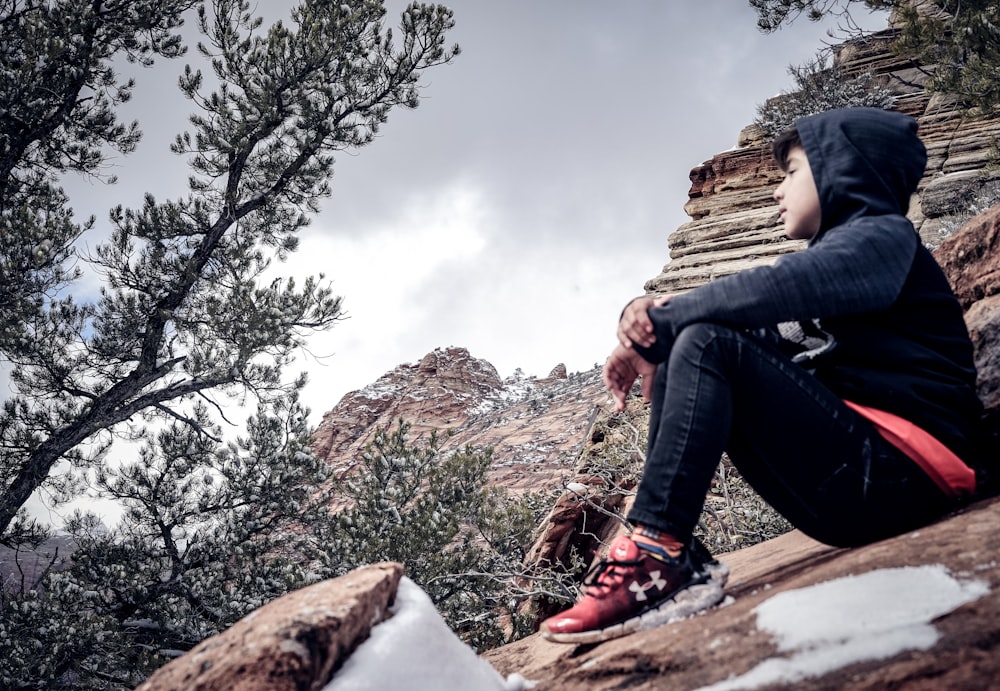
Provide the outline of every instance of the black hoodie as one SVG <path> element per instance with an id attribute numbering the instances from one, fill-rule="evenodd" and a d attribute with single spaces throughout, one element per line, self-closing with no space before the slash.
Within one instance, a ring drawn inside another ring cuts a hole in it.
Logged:
<path id="1" fill-rule="evenodd" d="M 960 308 L 941 269 L 921 241 L 905 214 L 927 160 L 914 119 L 899 113 L 870 108 L 849 108 L 829 111 L 797 120 L 796 125 L 816 184 L 821 208 L 821 228 L 804 251 L 783 256 L 776 263 L 721 278 L 649 310 L 658 340 L 650 349 L 636 348 L 650 362 L 665 361 L 678 331 L 695 322 L 714 322 L 747 329 L 770 328 L 780 322 L 816 320 L 836 343 L 809 365 L 819 379 L 842 398 L 899 415 L 929 432 L 963 459 L 974 461 L 973 442 L 981 408 L 976 392 L 973 350 Z"/>

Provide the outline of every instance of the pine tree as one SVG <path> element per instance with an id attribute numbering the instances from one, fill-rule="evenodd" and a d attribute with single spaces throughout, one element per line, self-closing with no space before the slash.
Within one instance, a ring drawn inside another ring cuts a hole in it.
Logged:
<path id="1" fill-rule="evenodd" d="M 427 439 L 409 439 L 409 425 L 401 420 L 393 430 L 379 429 L 340 491 L 347 508 L 332 515 L 325 527 L 317 531 L 317 550 L 321 555 L 318 570 L 329 575 L 339 575 L 365 564 L 387 561 L 403 562 L 406 575 L 423 588 L 450 627 L 472 647 L 481 650 L 503 644 L 534 631 L 530 604 L 552 580 L 568 580 L 560 569 L 552 569 L 529 573 L 523 562 L 539 522 L 554 500 L 544 492 L 515 497 L 500 489 L 487 487 L 487 471 L 492 461 L 492 450 L 468 447 L 449 453 L 441 452 L 436 432 Z"/>
<path id="2" fill-rule="evenodd" d="M 110 63 L 115 56 L 150 66 L 156 56 L 175 58 L 184 52 L 176 32 L 182 14 L 196 4 L 195 0 L 116 2 L 43 2 L 39 0 L 0 0 L 0 207 L 0 354 L 18 354 L 31 334 L 27 324 L 41 318 L 47 298 L 79 274 L 67 265 L 73 241 L 93 226 L 94 218 L 77 224 L 64 192 L 52 181 L 67 170 L 101 178 L 108 150 L 127 153 L 133 150 L 141 134 L 136 123 L 122 124 L 116 119 L 115 107 L 130 99 L 133 83 L 121 81 Z"/>
<path id="3" fill-rule="evenodd" d="M 130 85 L 117 82 L 110 59 L 125 55 L 145 62 L 154 55 L 175 56 L 182 50 L 173 30 L 193 2 L 60 0 L 56 2 L 0 2 L 0 25 L 4 28 L 2 88 L 2 160 L 0 198 L 5 248 L 20 247 L 12 258 L 0 259 L 12 322 L 20 325 L 0 342 L 14 366 L 12 381 L 17 390 L 0 412 L 0 540 L 12 544 L 36 531 L 20 508 L 40 486 L 69 499 L 102 463 L 114 434 L 138 439 L 150 421 L 176 421 L 210 435 L 207 425 L 189 411 L 192 400 L 249 393 L 265 401 L 289 394 L 280 374 L 309 333 L 332 326 L 341 314 L 341 304 L 322 277 L 264 282 L 262 274 L 296 248 L 298 236 L 329 191 L 335 152 L 369 144 L 393 108 L 417 106 L 419 77 L 425 69 L 449 62 L 458 50 L 444 47 L 444 36 L 454 23 L 449 9 L 415 2 L 403 12 L 398 38 L 383 28 L 384 4 L 374 0 L 305 0 L 293 10 L 290 27 L 280 22 L 263 32 L 248 0 L 216 0 L 196 10 L 204 40 L 197 51 L 211 66 L 217 86 L 208 92 L 200 70 L 186 66 L 180 80 L 181 91 L 196 107 L 190 130 L 178 136 L 172 150 L 188 159 L 192 172 L 186 198 L 160 202 L 150 193 L 140 209 L 113 209 L 111 239 L 76 260 L 105 279 L 97 301 L 80 303 L 67 291 L 51 291 L 73 277 L 59 263 L 72 252 L 69 242 L 91 225 L 75 226 L 64 193 L 45 181 L 54 170 L 99 171 L 105 144 L 128 152 L 138 136 L 137 127 L 117 124 L 113 108 L 128 97 Z M 41 102 L 50 89 L 56 91 L 54 104 Z M 29 216 L 36 225 L 20 225 Z"/>
<path id="4" fill-rule="evenodd" d="M 66 526 L 77 544 L 71 565 L 18 592 L 0 591 L 0 687 L 130 689 L 155 667 L 275 597 L 324 575 L 308 567 L 318 563 L 310 521 L 327 520 L 325 468 L 310 452 L 306 412 L 297 401 L 305 379 L 283 373 L 309 334 L 337 322 L 342 304 L 322 278 L 264 280 L 290 252 L 330 188 L 335 153 L 369 144 L 394 108 L 417 106 L 422 71 L 449 62 L 459 49 L 443 46 L 453 15 L 443 6 L 414 3 L 403 12 L 398 35 L 383 28 L 383 2 L 303 0 L 285 23 L 264 30 L 246 0 L 152 2 L 148 0 L 0 0 L 0 322 L 0 354 L 12 363 L 15 392 L 0 410 L 0 543 L 29 544 L 43 532 L 20 508 L 41 487 L 64 501 L 88 492 L 117 502 L 125 512 L 119 524 L 106 531 L 92 515 L 79 514 Z M 111 210 L 112 236 L 89 253 L 75 252 L 73 241 L 94 229 L 93 219 L 77 225 L 66 195 L 55 183 L 61 173 L 79 173 L 102 178 L 106 153 L 132 151 L 139 136 L 138 124 L 118 124 L 115 108 L 128 99 L 132 85 L 119 79 L 112 66 L 123 57 L 145 64 L 184 53 L 175 29 L 190 14 L 205 36 L 197 53 L 212 66 L 214 88 L 207 88 L 197 67 L 185 67 L 179 84 L 196 111 L 172 148 L 191 164 L 188 195 L 162 202 L 149 193 L 142 208 Z M 242 436 L 227 442 L 221 430 L 222 396 L 258 408 Z M 90 303 L 73 299 L 74 265 L 103 279 L 100 296 Z M 143 443 L 135 458 L 108 462 L 108 450 L 118 437 Z"/>
<path id="5" fill-rule="evenodd" d="M 759 30 L 772 33 L 803 14 L 813 22 L 832 15 L 840 18 L 847 33 L 856 38 L 865 34 L 851 18 L 852 8 L 863 7 L 871 10 L 892 11 L 897 19 L 896 51 L 927 71 L 930 77 L 927 87 L 934 91 L 955 96 L 966 106 L 988 114 L 1000 103 L 1000 5 L 994 0 L 929 0 L 918 2 L 914 0 L 749 0 L 757 13 Z"/>
<path id="6" fill-rule="evenodd" d="M 327 498 L 317 490 L 327 478 L 327 466 L 310 452 L 311 433 L 295 394 L 250 418 L 246 435 L 224 445 L 186 423 L 175 421 L 144 444 L 136 460 L 102 472 L 97 482 L 101 495 L 117 501 L 125 511 L 118 525 L 107 531 L 93 515 L 78 514 L 67 526 L 77 545 L 69 570 L 48 573 L 39 590 L 7 594 L 0 602 L 0 684 L 5 688 L 133 688 L 161 664 L 231 625 L 260 606 L 316 577 L 307 571 L 312 545 L 309 522 L 328 515 Z M 193 416 L 200 425 L 210 428 L 205 406 L 196 406 Z"/>
<path id="7" fill-rule="evenodd" d="M 872 73 L 848 75 L 836 63 L 828 66 L 826 51 L 820 51 L 813 59 L 800 66 L 789 67 L 789 74 L 793 77 L 795 88 L 779 97 L 773 98 L 758 106 L 754 123 L 766 136 L 774 137 L 794 124 L 795 119 L 834 108 L 857 106 L 867 106 L 881 108 L 890 108 L 895 100 L 891 92 L 879 83 Z"/>

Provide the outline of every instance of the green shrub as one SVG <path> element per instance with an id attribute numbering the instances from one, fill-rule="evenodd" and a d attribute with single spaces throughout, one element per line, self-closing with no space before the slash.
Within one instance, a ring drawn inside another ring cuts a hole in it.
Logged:
<path id="1" fill-rule="evenodd" d="M 773 138 L 793 125 L 797 118 L 840 107 L 867 106 L 888 109 L 893 105 L 895 99 L 892 93 L 882 85 L 876 76 L 869 72 L 852 75 L 847 73 L 835 62 L 828 67 L 828 52 L 820 51 L 813 59 L 799 66 L 789 66 L 789 72 L 795 83 L 795 90 L 787 92 L 758 106 L 754 124 L 768 137 Z"/>

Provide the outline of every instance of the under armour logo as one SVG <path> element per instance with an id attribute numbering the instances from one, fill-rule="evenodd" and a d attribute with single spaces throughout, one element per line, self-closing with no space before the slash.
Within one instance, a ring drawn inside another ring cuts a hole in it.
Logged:
<path id="1" fill-rule="evenodd" d="M 658 569 L 657 571 L 650 572 L 651 581 L 641 587 L 635 580 L 629 586 L 629 590 L 635 594 L 635 598 L 637 602 L 642 602 L 647 600 L 646 591 L 652 588 L 663 589 L 668 582 L 660 577 L 661 573 Z"/>

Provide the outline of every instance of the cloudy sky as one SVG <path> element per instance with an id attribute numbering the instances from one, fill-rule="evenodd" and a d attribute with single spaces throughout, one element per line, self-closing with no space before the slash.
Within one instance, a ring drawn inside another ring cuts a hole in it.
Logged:
<path id="1" fill-rule="evenodd" d="M 401 363 L 414 362 L 436 347 L 461 346 L 492 363 L 504 377 L 519 369 L 543 377 L 560 361 L 575 372 L 603 362 L 611 347 L 618 312 L 668 260 L 668 234 L 688 220 L 684 212 L 690 168 L 735 145 L 739 131 L 753 119 L 756 104 L 792 86 L 786 67 L 807 61 L 826 40 L 830 26 L 800 20 L 775 35 L 758 33 L 753 12 L 743 0 L 628 0 L 624 2 L 511 0 L 452 0 L 456 23 L 452 37 L 463 49 L 455 62 L 424 74 L 420 108 L 396 111 L 372 146 L 338 157 L 332 195 L 281 273 L 298 276 L 324 272 L 344 299 L 348 318 L 311 342 L 299 365 L 311 375 L 306 397 L 315 422 L 348 391 L 364 386 Z M 187 169 L 166 148 L 176 133 L 184 129 L 190 104 L 173 92 L 182 63 L 199 59 L 195 51 L 142 74 L 124 118 L 138 117 L 146 136 L 136 154 L 115 163 L 120 182 L 112 187 L 75 182 L 68 187 L 80 212 L 94 212 L 106 229 L 107 208 L 117 203 L 136 207 L 147 190 L 162 198 L 183 195 Z M 260 2 L 269 18 L 287 16 L 288 0 Z M 405 3 L 393 0 L 387 3 L 392 26 Z"/>

